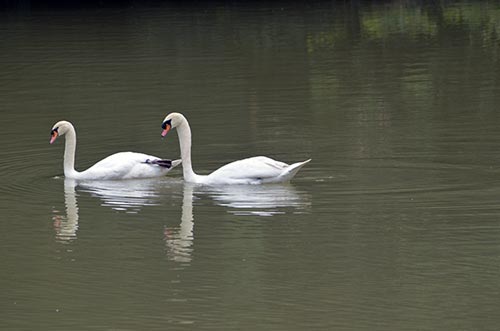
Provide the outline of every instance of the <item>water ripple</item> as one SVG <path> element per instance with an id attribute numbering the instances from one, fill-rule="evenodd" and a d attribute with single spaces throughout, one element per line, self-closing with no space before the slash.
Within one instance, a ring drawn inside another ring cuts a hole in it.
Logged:
<path id="1" fill-rule="evenodd" d="M 25 197 L 33 197 L 42 194 L 47 194 L 48 191 L 45 183 L 49 178 L 45 172 L 43 165 L 43 151 L 32 149 L 25 149 L 23 150 L 12 150 L 2 153 L 3 156 L 0 161 L 0 171 L 2 182 L 1 190 L 6 197 L 14 198 Z"/>

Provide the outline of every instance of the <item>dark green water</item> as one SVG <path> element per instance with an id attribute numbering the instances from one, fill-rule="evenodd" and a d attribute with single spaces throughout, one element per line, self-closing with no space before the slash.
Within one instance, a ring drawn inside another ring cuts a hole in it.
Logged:
<path id="1" fill-rule="evenodd" d="M 498 330 L 500 297 L 500 119 L 500 6 L 491 2 L 458 2 L 423 5 L 401 2 L 359 4 L 330 2 L 310 4 L 165 5 L 104 8 L 11 10 L 0 13 L 0 268 L 0 330 Z M 77 168 L 82 170 L 113 152 L 133 150 L 171 158 L 180 156 L 176 135 L 160 139 L 161 121 L 172 110 L 186 114 L 193 130 L 193 162 L 195 171 L 205 174 L 228 162 L 253 155 L 266 155 L 286 162 L 313 159 L 289 185 L 205 187 L 184 184 L 180 167 L 163 179 L 104 183 L 75 183 L 62 178 L 63 142 L 48 145 L 50 127 L 62 118 L 72 121 L 78 131 Z"/>

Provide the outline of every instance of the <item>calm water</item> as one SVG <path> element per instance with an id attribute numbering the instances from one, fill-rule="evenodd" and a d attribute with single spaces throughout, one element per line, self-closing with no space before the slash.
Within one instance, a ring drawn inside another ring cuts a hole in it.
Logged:
<path id="1" fill-rule="evenodd" d="M 500 6 L 495 3 L 454 3 L 424 6 L 395 2 L 354 4 L 329 2 L 305 6 L 285 5 L 172 6 L 68 9 L 21 8 L 0 13 L 0 212 L 0 330 L 25 330 L 496 330 L 500 322 L 500 153 Z M 193 158 L 195 171 L 206 174 L 227 162 L 252 155 L 267 155 L 286 162 L 313 159 L 289 185 L 203 187 L 184 184 L 180 168 L 159 180 L 75 183 L 62 177 L 63 141 L 48 145 L 50 127 L 61 118 L 74 122 L 78 133 L 77 169 L 84 169 L 112 152 L 131 150 L 177 159 L 179 150 L 176 134 L 160 140 L 161 120 L 170 111 L 183 112 L 190 121 L 194 135 Z"/>

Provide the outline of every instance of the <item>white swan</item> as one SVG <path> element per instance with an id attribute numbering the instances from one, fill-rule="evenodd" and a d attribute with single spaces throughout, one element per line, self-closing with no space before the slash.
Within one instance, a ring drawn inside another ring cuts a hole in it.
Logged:
<path id="1" fill-rule="evenodd" d="M 74 169 L 76 144 L 76 133 L 72 124 L 67 121 L 59 121 L 52 127 L 50 145 L 56 140 L 58 136 L 66 135 L 65 143 L 64 162 L 64 174 L 66 178 L 81 180 L 108 180 L 157 177 L 165 175 L 173 168 L 182 162 L 180 160 L 173 161 L 161 159 L 157 157 L 145 154 L 132 152 L 122 152 L 111 155 L 100 161 L 85 171 L 79 172 Z"/>
<path id="2" fill-rule="evenodd" d="M 285 182 L 290 180 L 300 169 L 303 166 L 311 160 L 311 159 L 289 165 L 285 163 L 262 156 L 253 157 L 235 161 L 225 165 L 208 175 L 199 175 L 195 174 L 192 168 L 191 157 L 191 131 L 187 120 L 181 113 L 170 113 L 165 118 L 162 124 L 163 131 L 162 134 L 163 138 L 171 128 L 177 128 L 183 166 L 183 174 L 185 181 L 195 183 L 212 185 L 227 184 L 255 184 Z"/>

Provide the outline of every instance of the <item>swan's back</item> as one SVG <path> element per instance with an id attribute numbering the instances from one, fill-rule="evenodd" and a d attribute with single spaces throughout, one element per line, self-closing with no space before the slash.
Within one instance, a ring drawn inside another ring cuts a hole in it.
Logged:
<path id="1" fill-rule="evenodd" d="M 167 174 L 178 163 L 172 164 L 172 167 L 168 168 L 163 166 L 151 164 L 151 161 L 161 160 L 157 157 L 141 153 L 129 152 L 120 152 L 109 156 L 98 162 L 86 170 L 81 172 L 78 179 L 110 180 L 117 179 L 149 178 L 162 176 Z"/>
<path id="2" fill-rule="evenodd" d="M 232 162 L 221 167 L 206 177 L 206 183 L 211 184 L 257 184 L 277 182 L 284 182 L 290 180 L 304 164 L 310 161 L 310 160 L 290 165 L 264 156 L 258 156 Z"/>

